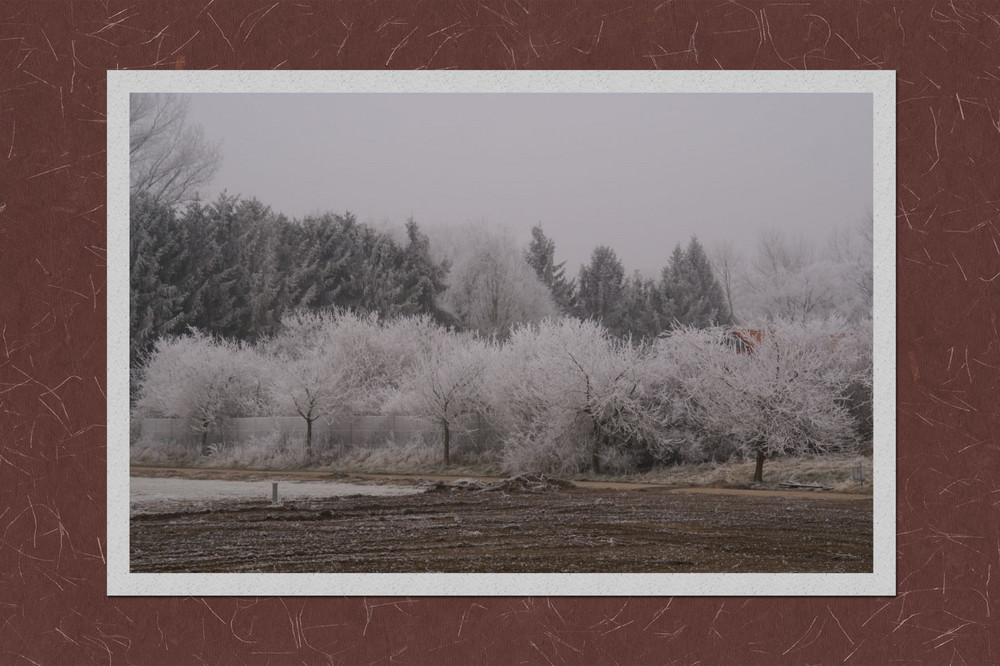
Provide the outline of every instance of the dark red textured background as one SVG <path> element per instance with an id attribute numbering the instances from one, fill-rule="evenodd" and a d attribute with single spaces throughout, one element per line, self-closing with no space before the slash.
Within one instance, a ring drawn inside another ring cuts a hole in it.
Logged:
<path id="1" fill-rule="evenodd" d="M 169 2 L 111 2 L 5 2 L 0 9 L 0 395 L 0 664 L 484 663 L 605 664 L 1000 663 L 1000 558 L 997 402 L 1000 175 L 1000 6 L 986 2 L 631 2 L 530 3 L 525 0 L 470 2 Z M 118 68 L 255 69 L 406 69 L 423 67 L 473 69 L 893 69 L 898 71 L 898 597 L 870 598 L 113 598 L 105 597 L 105 159 L 105 71 Z"/>

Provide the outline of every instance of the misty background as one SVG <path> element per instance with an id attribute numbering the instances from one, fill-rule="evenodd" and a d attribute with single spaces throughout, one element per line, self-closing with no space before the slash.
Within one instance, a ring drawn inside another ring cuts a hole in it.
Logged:
<path id="1" fill-rule="evenodd" d="M 230 419 L 298 416 L 305 428 L 301 462 L 346 453 L 333 429 L 313 442 L 313 422 L 371 416 L 378 450 L 397 463 L 431 455 L 427 440 L 399 444 L 380 417 L 410 415 L 440 428 L 442 465 L 450 465 L 451 430 L 493 434 L 462 446 L 463 454 L 514 471 L 628 470 L 706 460 L 755 459 L 754 482 L 761 482 L 766 457 L 859 451 L 872 441 L 871 380 L 873 116 L 871 95 L 791 94 L 435 94 L 172 95 L 151 93 L 130 98 L 130 353 L 133 405 L 142 417 L 183 419 L 198 437 L 197 456 L 224 455 Z M 252 450 L 285 457 L 287 437 Z M 151 440 L 152 456 L 167 451 Z"/>
<path id="2" fill-rule="evenodd" d="M 188 123 L 202 127 L 206 141 L 217 143 L 224 158 L 211 184 L 200 189 L 202 200 L 211 201 L 221 192 L 253 197 L 289 217 L 349 211 L 371 226 L 401 230 L 411 215 L 423 229 L 473 222 L 505 226 L 524 245 L 538 222 L 556 245 L 556 260 L 565 263 L 567 277 L 573 278 L 598 244 L 611 245 L 627 269 L 655 277 L 666 263 L 674 246 L 696 236 L 706 248 L 728 240 L 747 252 L 756 245 L 758 229 L 771 229 L 820 244 L 834 228 L 853 225 L 871 213 L 873 193 L 873 118 L 871 94 L 265 94 L 192 94 L 188 109 Z"/>

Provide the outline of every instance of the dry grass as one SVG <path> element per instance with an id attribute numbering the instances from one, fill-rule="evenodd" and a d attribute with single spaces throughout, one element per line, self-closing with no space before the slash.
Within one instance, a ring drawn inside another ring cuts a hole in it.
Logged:
<path id="1" fill-rule="evenodd" d="M 724 463 L 711 463 L 693 464 L 657 469 L 648 472 L 611 478 L 602 476 L 601 479 L 663 484 L 687 487 L 693 486 L 743 488 L 747 487 L 778 488 L 781 483 L 797 483 L 820 486 L 836 492 L 863 493 L 872 491 L 872 460 L 870 456 L 844 454 L 837 455 L 794 457 L 786 457 L 767 460 L 763 468 L 763 484 L 753 484 L 754 461 L 732 461 Z M 864 480 L 860 482 L 854 478 L 859 464 L 863 473 Z"/>
<path id="2" fill-rule="evenodd" d="M 276 435 L 257 437 L 228 446 L 212 446 L 210 455 L 201 455 L 200 447 L 174 442 L 161 442 L 141 439 L 130 447 L 130 462 L 139 465 L 198 467 L 211 468 L 246 468 L 284 470 L 302 468 L 306 461 L 301 444 L 287 442 L 289 438 Z"/>
<path id="3" fill-rule="evenodd" d="M 417 439 L 406 442 L 387 442 L 382 446 L 370 449 L 356 449 L 329 461 L 326 465 L 339 471 L 369 473 L 487 476 L 498 476 L 501 472 L 499 465 L 491 462 L 484 457 L 460 450 L 452 454 L 452 464 L 446 467 L 442 462 L 443 451 L 440 443 L 430 443 Z"/>
<path id="4" fill-rule="evenodd" d="M 499 462 L 486 455 L 477 456 L 468 452 L 456 451 L 451 466 L 442 465 L 440 445 L 415 440 L 403 443 L 388 442 L 383 446 L 370 449 L 358 449 L 332 457 L 321 454 L 308 465 L 300 448 L 271 438 L 260 438 L 215 451 L 209 456 L 202 456 L 193 448 L 180 445 L 141 441 L 132 446 L 131 459 L 134 464 L 170 465 L 216 468 L 294 469 L 307 467 L 351 473 L 451 475 L 464 476 L 506 476 Z M 752 484 L 754 461 L 733 460 L 725 463 L 688 464 L 656 469 L 641 473 L 571 474 L 572 479 L 649 483 L 683 487 L 778 488 L 783 482 L 816 485 L 835 492 L 866 493 L 872 490 L 872 457 L 864 455 L 836 455 L 776 458 L 767 460 L 764 467 L 764 483 Z M 863 482 L 855 479 L 859 464 L 863 474 Z"/>

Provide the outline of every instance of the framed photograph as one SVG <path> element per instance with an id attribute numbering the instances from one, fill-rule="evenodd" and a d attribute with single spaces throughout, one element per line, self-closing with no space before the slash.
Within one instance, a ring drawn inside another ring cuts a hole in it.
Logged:
<path id="1" fill-rule="evenodd" d="M 894 78 L 893 72 L 414 72 L 110 72 L 109 77 L 109 358 L 108 591 L 116 595 L 581 595 L 883 595 L 895 592 L 895 405 Z M 826 478 L 808 467 L 840 466 Z M 342 201 L 358 211 L 330 214 Z"/>
<path id="2" fill-rule="evenodd" d="M 369 2 L 40 2 L 9 0 L 0 15 L 0 664 L 569 663 L 627 664 L 998 663 L 997 378 L 998 192 L 997 17 L 987 3 L 603 1 Z M 768 383 L 752 373 L 792 344 L 760 312 L 804 305 L 811 286 L 832 297 L 848 328 L 871 316 L 870 332 L 819 330 L 806 353 L 780 354 L 795 379 Z M 864 349 L 871 342 L 871 387 L 861 380 L 840 404 L 854 416 L 860 445 L 799 457 L 844 424 L 815 403 L 817 370 Z M 448 437 L 422 391 L 456 367 L 488 379 L 461 394 L 491 408 L 448 420 Z M 322 413 L 296 408 L 308 379 L 341 368 L 340 379 L 371 377 L 379 366 L 397 381 L 325 394 Z M 525 298 L 513 329 L 479 299 L 506 265 Z M 785 399 L 795 405 L 768 435 L 784 452 L 754 448 L 753 432 L 790 382 Z M 234 391 L 208 402 L 189 380 L 231 362 Z M 601 403 L 581 401 L 569 352 L 602 372 Z M 813 268 L 757 290 L 768 246 L 778 266 Z M 718 286 L 687 302 L 698 269 L 703 251 Z M 449 364 L 384 352 L 420 346 L 452 352 Z M 312 322 L 330 344 L 284 344 Z M 579 324 L 533 321 L 550 308 L 570 312 Z M 206 421 L 179 415 L 185 402 L 209 407 Z M 133 222 L 133 184 L 148 192 Z M 406 329 L 383 321 L 428 317 Z"/>

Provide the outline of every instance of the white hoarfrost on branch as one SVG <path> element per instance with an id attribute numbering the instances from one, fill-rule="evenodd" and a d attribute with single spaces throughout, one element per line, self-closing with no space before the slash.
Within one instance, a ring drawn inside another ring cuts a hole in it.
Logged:
<path id="1" fill-rule="evenodd" d="M 489 389 L 491 416 L 497 429 L 505 434 L 504 466 L 513 471 L 537 470 L 575 472 L 588 466 L 596 473 L 600 471 L 603 462 L 616 466 L 630 457 L 636 447 L 658 438 L 660 428 L 655 416 L 643 408 L 643 349 L 611 336 L 599 323 L 566 318 L 558 321 L 547 320 L 535 326 L 523 326 L 515 329 L 504 347 L 490 376 Z"/>
<path id="2" fill-rule="evenodd" d="M 306 455 L 312 456 L 312 424 L 321 417 L 331 420 L 340 415 L 380 413 L 383 404 L 398 388 L 401 381 L 438 342 L 445 333 L 426 316 L 400 318 L 381 323 L 375 314 L 361 315 L 346 311 L 314 313 L 306 312 L 290 314 L 283 319 L 281 331 L 267 346 L 276 386 L 276 401 L 279 409 L 299 415 L 306 421 Z"/>
<path id="3" fill-rule="evenodd" d="M 772 229 L 759 234 L 756 256 L 744 272 L 735 297 L 743 320 L 758 319 L 804 321 L 839 316 L 855 322 L 870 317 L 872 304 L 872 252 L 870 234 L 866 237 L 864 223 L 852 229 L 836 229 L 831 231 L 824 253 L 817 252 L 814 246 L 802 238 L 793 239 Z"/>
<path id="4" fill-rule="evenodd" d="M 516 326 L 504 342 L 441 328 L 425 316 L 380 320 L 376 316 L 337 311 L 286 315 L 279 335 L 253 349 L 198 333 L 157 341 L 140 381 L 137 405 L 142 415 L 188 418 L 205 443 L 208 432 L 226 418 L 256 415 L 296 415 L 306 421 L 305 454 L 314 458 L 313 422 L 349 414 L 407 414 L 425 418 L 441 427 L 443 463 L 452 463 L 454 436 L 469 426 L 471 416 L 488 425 L 500 449 L 500 462 L 508 471 L 568 473 L 618 471 L 697 460 L 727 458 L 734 452 L 756 462 L 755 479 L 761 482 L 765 460 L 770 456 L 819 454 L 853 448 L 871 441 L 872 347 L 870 320 L 848 324 L 843 318 L 804 321 L 770 321 L 750 329 L 679 329 L 650 345 L 617 338 L 598 322 L 566 318 Z"/>
<path id="5" fill-rule="evenodd" d="M 449 262 L 451 268 L 447 277 L 448 287 L 442 298 L 442 305 L 456 317 L 463 327 L 486 336 L 506 337 L 513 326 L 525 323 L 537 322 L 557 314 L 557 308 L 550 292 L 527 262 L 521 249 L 508 233 L 483 226 L 469 225 L 433 230 L 432 245 L 438 258 Z"/>
<path id="6" fill-rule="evenodd" d="M 264 364 L 256 352 L 238 343 L 215 339 L 198 332 L 189 335 L 160 339 L 155 345 L 148 364 L 141 373 L 137 404 L 140 412 L 148 416 L 188 419 L 201 435 L 202 452 L 206 450 L 207 435 L 212 428 L 217 428 L 223 419 L 261 414 L 267 405 L 268 379 L 263 371 Z"/>
<path id="7" fill-rule="evenodd" d="M 818 454 L 854 448 L 859 445 L 856 424 L 847 404 L 852 386 L 871 384 L 871 367 L 864 357 L 865 342 L 857 340 L 841 318 L 823 321 L 799 322 L 778 321 L 763 328 L 747 349 L 732 345 L 732 332 L 721 329 L 701 330 L 687 328 L 676 331 L 662 343 L 661 353 L 669 354 L 677 360 L 683 399 L 687 400 L 689 413 L 704 435 L 728 438 L 744 456 L 755 459 L 754 481 L 761 482 L 765 458 L 785 454 Z"/>
<path id="8" fill-rule="evenodd" d="M 380 322 L 375 315 L 357 315 L 342 312 L 338 317 L 336 339 L 343 348 L 348 360 L 348 377 L 351 393 L 347 401 L 353 413 L 370 414 L 380 413 L 384 404 L 397 390 L 403 380 L 417 364 L 438 346 L 447 333 L 427 315 L 394 318 Z"/>
<path id="9" fill-rule="evenodd" d="M 300 313 L 283 318 L 281 332 L 271 343 L 268 356 L 275 386 L 275 401 L 279 409 L 293 412 L 306 421 L 305 456 L 312 458 L 313 423 L 322 416 L 328 418 L 345 411 L 345 403 L 349 394 L 347 356 L 333 334 L 335 330 L 335 319 L 324 314 Z"/>
<path id="10" fill-rule="evenodd" d="M 455 427 L 460 425 L 465 417 L 484 411 L 483 383 L 496 350 L 495 345 L 485 341 L 450 333 L 420 360 L 403 381 L 396 398 L 389 403 L 389 410 L 421 416 L 442 427 L 443 463 L 447 466 L 451 461 L 451 434 Z"/>

